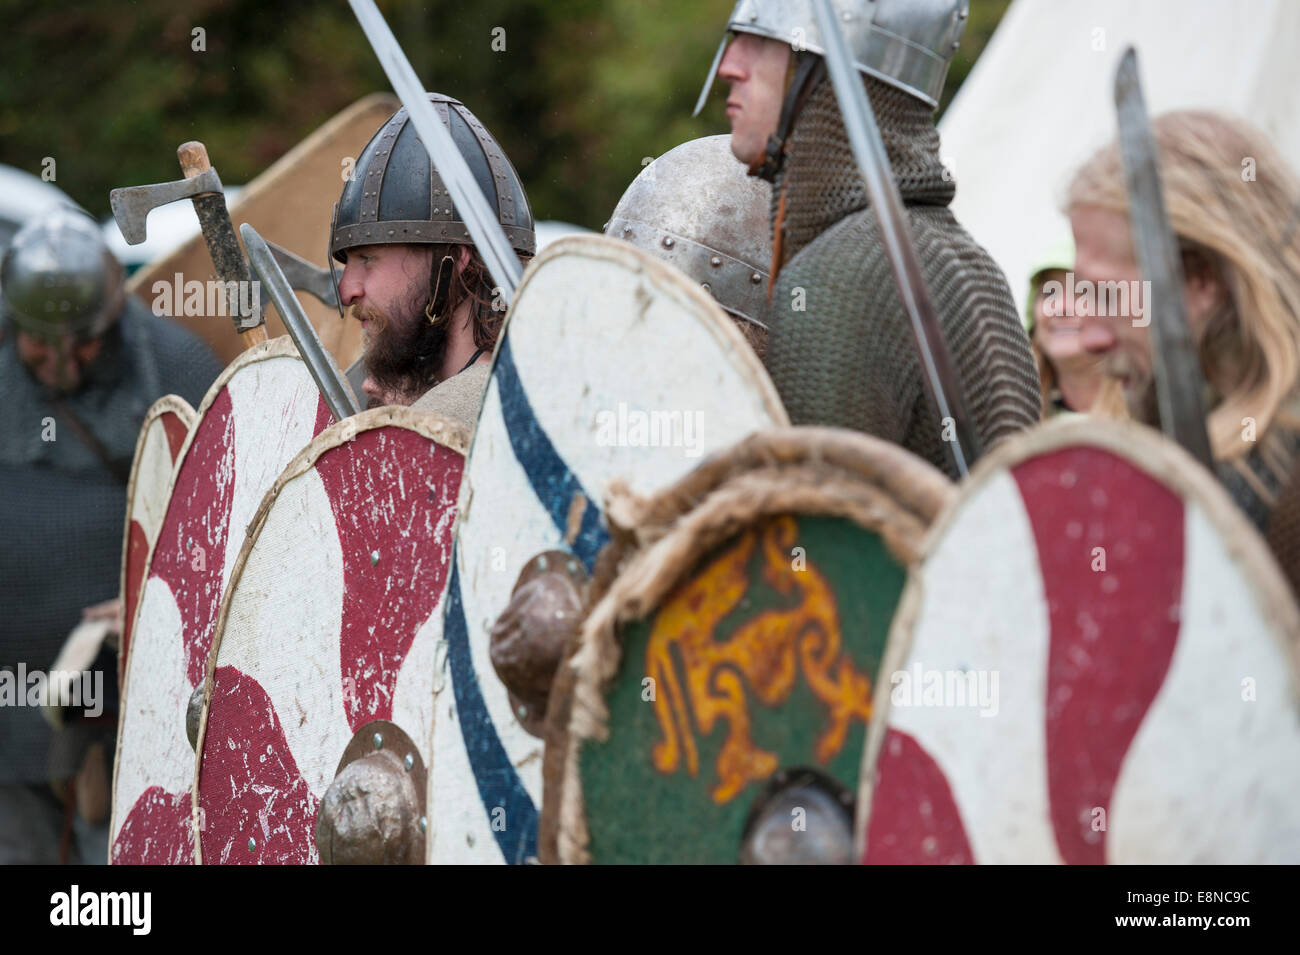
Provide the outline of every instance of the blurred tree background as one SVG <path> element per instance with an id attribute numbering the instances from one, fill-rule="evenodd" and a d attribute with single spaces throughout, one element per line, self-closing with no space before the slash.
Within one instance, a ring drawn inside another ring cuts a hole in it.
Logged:
<path id="1" fill-rule="evenodd" d="M 0 161 L 40 175 L 44 156 L 57 160 L 57 185 L 98 217 L 108 216 L 108 191 L 115 186 L 179 179 L 174 148 L 187 139 L 203 139 L 225 183 L 246 183 L 334 114 L 367 93 L 391 89 L 350 10 L 344 0 L 75 0 L 56 4 L 0 0 L 4 32 L 0 50 Z M 473 2 L 379 0 L 381 9 L 427 87 L 461 98 L 500 140 L 524 180 L 538 219 L 560 219 L 599 229 L 646 157 L 657 156 L 685 140 L 728 130 L 720 91 L 697 120 L 690 115 L 733 0 L 477 0 Z M 944 106 L 966 76 L 1011 0 L 973 0 L 970 25 L 949 77 Z M 493 30 L 504 28 L 505 51 L 492 50 Z M 195 50 L 194 29 L 203 29 L 205 50 Z"/>

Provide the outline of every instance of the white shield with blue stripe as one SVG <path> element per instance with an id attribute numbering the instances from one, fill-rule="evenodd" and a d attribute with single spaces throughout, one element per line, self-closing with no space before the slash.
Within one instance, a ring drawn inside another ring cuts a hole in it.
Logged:
<path id="1" fill-rule="evenodd" d="M 542 794 L 542 741 L 523 730 L 489 659 L 489 629 L 508 602 L 522 565 L 539 552 L 558 549 L 570 552 L 590 570 L 607 535 L 601 511 L 610 483 L 619 479 L 637 494 L 648 494 L 680 478 L 709 455 L 760 430 L 789 422 L 760 361 L 712 298 L 677 270 L 619 240 L 582 235 L 558 241 L 537 257 L 523 278 L 502 331 L 461 490 L 459 527 L 436 680 L 433 756 L 429 782 L 429 859 L 435 863 L 525 863 L 537 857 L 537 822 Z"/>

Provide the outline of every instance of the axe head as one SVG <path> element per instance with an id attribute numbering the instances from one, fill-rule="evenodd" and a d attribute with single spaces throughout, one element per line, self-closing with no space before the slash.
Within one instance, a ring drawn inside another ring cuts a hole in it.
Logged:
<path id="1" fill-rule="evenodd" d="M 176 201 L 209 193 L 223 193 L 223 187 L 215 169 L 210 168 L 194 178 L 164 183 L 119 188 L 111 191 L 110 202 L 115 220 L 124 238 L 129 245 L 136 245 L 145 241 L 147 234 L 147 216 L 152 209 Z"/>
<path id="2" fill-rule="evenodd" d="M 268 241 L 267 244 L 293 290 L 307 291 L 327 306 L 337 306 L 338 300 L 336 289 L 330 270 L 320 268 L 290 251 Z"/>

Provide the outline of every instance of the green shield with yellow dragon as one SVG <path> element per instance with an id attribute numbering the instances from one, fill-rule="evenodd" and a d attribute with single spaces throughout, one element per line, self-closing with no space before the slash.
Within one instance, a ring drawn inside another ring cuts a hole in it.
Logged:
<path id="1" fill-rule="evenodd" d="M 546 862 L 683 863 L 849 861 L 860 758 L 876 692 L 877 670 L 898 601 L 926 528 L 954 491 L 945 475 L 900 448 L 857 433 L 821 428 L 789 428 L 758 433 L 651 498 L 615 497 L 607 503 L 613 539 L 597 566 L 584 622 L 550 695 L 539 849 Z"/>

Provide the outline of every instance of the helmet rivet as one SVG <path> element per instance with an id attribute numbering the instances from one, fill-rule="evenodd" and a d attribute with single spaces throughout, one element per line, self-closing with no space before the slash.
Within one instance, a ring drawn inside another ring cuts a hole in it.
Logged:
<path id="1" fill-rule="evenodd" d="M 710 261 L 711 265 L 716 268 L 721 266 L 722 262 L 721 258 L 717 256 L 713 256 Z"/>
<path id="2" fill-rule="evenodd" d="M 622 231 L 624 235 L 628 235 L 632 233 L 632 229 L 631 226 L 625 226 Z"/>
<path id="3" fill-rule="evenodd" d="M 675 244 L 673 237 L 665 237 L 662 242 L 663 248 L 669 249 L 673 248 Z"/>
<path id="4" fill-rule="evenodd" d="M 419 818 L 419 828 L 422 833 L 427 832 L 427 826 L 428 824 L 426 815 Z"/>
<path id="5" fill-rule="evenodd" d="M 754 272 L 751 277 L 751 281 L 753 284 L 757 284 L 761 283 L 762 279 L 761 273 Z"/>
<path id="6" fill-rule="evenodd" d="M 702 288 L 707 291 L 711 293 L 712 289 L 709 283 L 701 283 Z"/>
<path id="7" fill-rule="evenodd" d="M 409 772 L 413 769 L 414 763 L 413 755 L 407 754 L 404 760 L 404 767 L 407 772 Z"/>
<path id="8" fill-rule="evenodd" d="M 381 749 L 383 744 L 383 736 L 379 733 L 375 733 L 372 738 L 372 742 L 375 749 Z"/>

